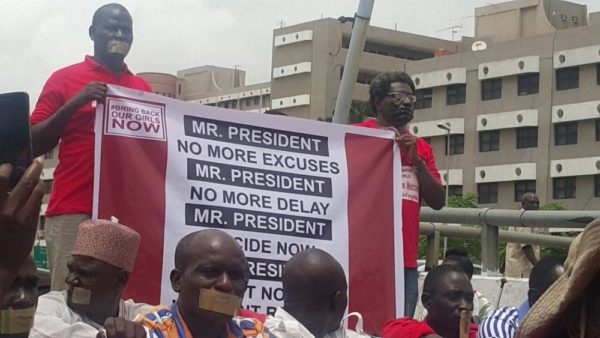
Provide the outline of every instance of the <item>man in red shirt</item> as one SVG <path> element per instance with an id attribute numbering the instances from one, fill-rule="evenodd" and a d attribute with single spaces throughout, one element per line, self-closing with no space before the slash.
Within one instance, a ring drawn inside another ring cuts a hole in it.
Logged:
<path id="1" fill-rule="evenodd" d="M 459 266 L 444 264 L 432 269 L 425 278 L 421 300 L 424 308 L 428 311 L 427 317 L 422 321 L 418 321 L 411 318 L 401 318 L 392 320 L 386 323 L 383 329 L 383 338 L 459 338 L 463 337 L 476 338 L 478 329 L 477 325 L 470 323 L 471 315 L 473 308 L 473 290 L 469 278 Z"/>
<path id="2" fill-rule="evenodd" d="M 92 210 L 95 108 L 96 102 L 104 100 L 108 84 L 114 84 L 139 90 L 150 91 L 150 86 L 141 78 L 130 72 L 124 61 L 133 40 L 132 19 L 127 9 L 118 4 L 109 4 L 101 7 L 95 12 L 88 34 L 94 43 L 94 55 L 85 57 L 83 62 L 58 70 L 47 80 L 31 117 L 33 150 L 36 156 L 52 150 L 60 140 L 59 163 L 54 174 L 54 185 L 46 214 L 46 236 L 51 277 L 51 289 L 58 291 L 66 289 L 65 278 L 67 274 L 66 264 L 75 241 L 79 224 L 90 217 Z"/>
<path id="3" fill-rule="evenodd" d="M 402 169 L 402 208 L 405 296 L 405 316 L 412 317 L 416 307 L 418 292 L 417 256 L 419 231 L 419 215 L 422 198 L 431 207 L 437 210 L 443 208 L 445 201 L 445 195 L 431 146 L 425 141 L 409 133 L 407 124 L 414 118 L 415 86 L 410 76 L 404 72 L 398 71 L 389 71 L 381 74 L 374 78 L 370 86 L 370 109 L 376 117 L 355 125 L 372 128 L 388 129 L 396 132 L 396 140 L 401 151 Z"/>

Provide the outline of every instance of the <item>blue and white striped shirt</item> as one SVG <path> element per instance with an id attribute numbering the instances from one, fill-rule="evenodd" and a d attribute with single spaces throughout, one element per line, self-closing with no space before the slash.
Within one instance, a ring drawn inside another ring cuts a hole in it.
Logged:
<path id="1" fill-rule="evenodd" d="M 524 319 L 525 315 L 529 309 L 529 304 L 526 300 L 519 308 L 511 307 L 507 307 L 496 310 L 479 325 L 479 330 L 477 336 L 479 338 L 512 338 L 514 337 L 520 322 Z"/>

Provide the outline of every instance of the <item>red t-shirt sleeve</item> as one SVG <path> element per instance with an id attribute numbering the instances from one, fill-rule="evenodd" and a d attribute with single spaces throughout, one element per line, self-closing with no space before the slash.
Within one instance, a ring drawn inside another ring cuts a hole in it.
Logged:
<path id="1" fill-rule="evenodd" d="M 435 162 L 435 157 L 433 151 L 431 147 L 428 143 L 421 139 L 419 139 L 419 152 L 420 157 L 425 161 L 428 169 L 436 180 L 441 183 L 441 177 Z"/>
<path id="2" fill-rule="evenodd" d="M 382 337 L 385 338 L 419 338 L 431 334 L 435 334 L 435 332 L 429 325 L 424 322 L 420 322 L 416 320 L 409 318 L 401 318 L 399 319 L 395 319 L 387 322 L 383 328 Z"/>
<path id="3" fill-rule="evenodd" d="M 54 73 L 46 82 L 30 118 L 32 126 L 47 119 L 66 103 L 63 92 L 59 85 L 60 81 Z"/>

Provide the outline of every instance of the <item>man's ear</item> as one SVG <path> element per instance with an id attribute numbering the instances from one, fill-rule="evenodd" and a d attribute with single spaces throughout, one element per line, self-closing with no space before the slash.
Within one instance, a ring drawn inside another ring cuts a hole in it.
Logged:
<path id="1" fill-rule="evenodd" d="M 372 112 L 374 116 L 377 116 L 380 109 L 380 107 L 382 103 L 383 99 L 375 98 L 373 102 L 374 102 L 374 106 L 376 110 L 373 112 Z"/>
<path id="2" fill-rule="evenodd" d="M 421 297 L 421 301 L 423 306 L 423 308 L 427 309 L 429 312 L 429 308 L 431 304 L 431 297 L 428 293 L 424 292 L 423 292 Z"/>
<path id="3" fill-rule="evenodd" d="M 181 289 L 181 284 L 180 286 L 181 281 L 182 273 L 179 269 L 176 268 L 171 271 L 170 275 L 170 279 L 173 291 L 179 293 Z"/>
<path id="4" fill-rule="evenodd" d="M 89 36 L 92 41 L 95 41 L 96 29 L 97 28 L 93 25 L 91 25 L 88 30 L 88 32 Z"/>
<path id="5" fill-rule="evenodd" d="M 533 288 L 530 288 L 528 291 L 528 301 L 531 307 L 538 299 L 541 296 L 537 289 Z"/>
<path id="6" fill-rule="evenodd" d="M 130 274 L 130 273 L 125 270 L 120 270 L 117 275 L 117 282 L 120 287 L 125 287 L 128 281 Z"/>
<path id="7" fill-rule="evenodd" d="M 345 296 L 346 296 L 343 291 L 338 290 L 334 294 L 333 293 L 329 299 L 329 307 L 333 310 L 346 310 L 347 303 L 348 303 Z"/>

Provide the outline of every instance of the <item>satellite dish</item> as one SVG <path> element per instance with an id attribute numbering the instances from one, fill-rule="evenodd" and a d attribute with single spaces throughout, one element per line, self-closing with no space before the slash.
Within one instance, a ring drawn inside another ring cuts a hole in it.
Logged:
<path id="1" fill-rule="evenodd" d="M 472 51 L 479 51 L 484 50 L 487 48 L 487 44 L 483 41 L 479 40 L 481 41 L 475 41 L 472 45 L 471 47 Z"/>

